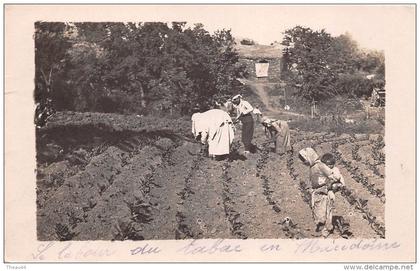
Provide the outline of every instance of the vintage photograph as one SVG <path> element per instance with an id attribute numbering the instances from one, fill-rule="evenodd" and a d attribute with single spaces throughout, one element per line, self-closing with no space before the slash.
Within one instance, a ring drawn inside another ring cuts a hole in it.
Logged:
<path id="1" fill-rule="evenodd" d="M 246 36 L 227 22 L 222 27 L 195 21 L 155 21 L 105 22 L 45 21 L 35 21 L 33 34 L 35 65 L 33 98 L 37 108 L 33 113 L 36 130 L 36 231 L 38 241 L 229 239 L 381 239 L 386 237 L 385 140 L 385 111 L 386 103 L 385 56 L 383 47 L 368 47 L 360 42 L 351 28 L 340 32 L 305 23 L 278 25 L 269 31 L 270 25 L 254 25 L 251 21 L 247 27 L 265 30 L 264 35 Z"/>
<path id="2" fill-rule="evenodd" d="M 5 140 L 4 149 L 4 259 L 8 269 L 31 263 L 166 263 L 239 262 L 368 264 L 416 262 L 416 98 L 416 8 L 415 4 L 325 5 L 240 4 L 165 4 L 25 5 L 4 5 L 5 58 L 4 87 Z"/>

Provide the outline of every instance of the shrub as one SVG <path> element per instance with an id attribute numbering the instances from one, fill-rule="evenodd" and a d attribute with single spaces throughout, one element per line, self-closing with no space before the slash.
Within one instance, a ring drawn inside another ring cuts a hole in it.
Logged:
<path id="1" fill-rule="evenodd" d="M 349 134 L 384 134 L 384 126 L 379 121 L 372 119 L 359 121 L 354 123 L 346 123 L 339 119 L 323 120 L 319 119 L 301 118 L 290 123 L 290 128 L 294 129 L 298 129 L 302 131 L 321 132 L 335 133 L 339 135 L 344 133 Z"/>
<path id="2" fill-rule="evenodd" d="M 255 45 L 255 42 L 253 40 L 249 39 L 243 39 L 239 42 L 243 45 L 247 45 L 252 46 L 250 45 Z"/>
<path id="3" fill-rule="evenodd" d="M 35 23 L 35 36 L 36 80 L 35 101 L 45 108 L 47 99 L 52 100 L 51 105 L 58 110 L 89 111 L 124 113 L 147 113 L 151 103 L 163 109 L 170 108 L 170 113 L 187 114 L 197 105 L 201 108 L 209 107 L 217 99 L 228 97 L 242 89 L 236 82 L 236 78 L 244 74 L 245 68 L 238 62 L 239 56 L 234 48 L 235 42 L 229 30 L 221 30 L 211 34 L 200 24 L 188 28 L 184 22 L 164 23 L 87 23 L 59 24 L 47 23 Z"/>
<path id="4" fill-rule="evenodd" d="M 374 83 L 361 74 L 343 74 L 339 76 L 339 77 L 336 83 L 336 88 L 338 93 L 348 96 L 353 97 L 358 97 L 367 96 L 371 95 Z"/>

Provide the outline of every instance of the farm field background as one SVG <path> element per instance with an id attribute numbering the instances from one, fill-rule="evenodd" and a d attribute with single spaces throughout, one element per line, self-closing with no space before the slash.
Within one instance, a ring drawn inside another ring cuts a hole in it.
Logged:
<path id="1" fill-rule="evenodd" d="M 137 240 L 205 238 L 318 238 L 310 209 L 309 169 L 299 161 L 297 154 L 301 148 L 312 147 L 321 155 L 327 152 L 333 152 L 346 181 L 346 187 L 337 197 L 335 219 L 345 218 L 347 235 L 334 234 L 329 238 L 385 238 L 385 155 L 384 151 L 385 101 L 374 108 L 370 99 L 374 90 L 385 92 L 385 57 L 383 51 L 360 48 L 349 32 L 334 36 L 327 32 L 299 26 L 287 29 L 270 44 L 264 45 L 247 38 L 239 39 L 228 28 L 209 33 L 203 24 L 189 25 L 185 22 L 90 23 L 86 22 L 35 22 L 35 111 L 37 167 L 37 236 L 39 240 Z M 241 125 L 237 124 L 231 152 L 227 160 L 217 161 L 203 155 L 201 145 L 193 139 L 191 132 L 191 114 L 227 105 L 227 101 L 239 93 L 266 117 L 288 121 L 294 153 L 280 156 L 272 152 L 273 143 L 268 143 L 263 127 L 256 118 L 253 142 L 257 151 L 245 156 L 241 141 Z"/>

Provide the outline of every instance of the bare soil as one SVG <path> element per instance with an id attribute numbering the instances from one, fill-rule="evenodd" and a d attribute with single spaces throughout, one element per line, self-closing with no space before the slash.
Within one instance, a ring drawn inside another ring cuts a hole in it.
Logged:
<path id="1" fill-rule="evenodd" d="M 385 238 L 384 208 L 385 204 L 384 157 L 381 151 L 381 138 L 369 141 L 369 135 L 363 136 L 337 135 L 330 133 L 292 132 L 293 154 L 279 155 L 271 152 L 271 146 L 266 141 L 262 127 L 257 125 L 254 140 L 257 150 L 246 157 L 241 155 L 243 150 L 241 144 L 235 140 L 231 157 L 221 161 L 213 160 L 200 154 L 200 146 L 190 138 L 190 121 L 110 114 L 58 112 L 45 128 L 37 129 L 37 231 L 39 240 L 134 240 L 208 238 L 317 238 L 310 208 L 307 187 L 308 170 L 297 157 L 297 151 L 304 147 L 314 146 L 320 155 L 330 150 L 340 157 L 339 165 L 348 186 L 337 198 L 335 214 L 344 217 L 353 235 L 349 238 Z M 337 232 L 328 238 L 342 238 Z M 235 137 L 240 139 L 240 126 Z M 287 217 L 293 223 L 283 223 Z"/>

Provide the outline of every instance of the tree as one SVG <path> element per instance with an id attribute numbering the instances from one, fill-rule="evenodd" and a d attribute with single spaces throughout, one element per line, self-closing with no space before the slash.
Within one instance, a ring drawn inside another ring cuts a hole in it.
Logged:
<path id="1" fill-rule="evenodd" d="M 331 68 L 335 70 L 338 74 L 352 74 L 357 72 L 361 67 L 360 60 L 361 62 L 361 54 L 357 43 L 348 32 L 337 37 L 333 37 L 331 47 L 329 54 L 329 58 L 328 62 L 331 63 Z"/>
<path id="2" fill-rule="evenodd" d="M 318 102 L 336 93 L 334 88 L 334 84 L 337 78 L 337 71 L 333 69 L 330 55 L 331 53 L 333 40 L 331 36 L 323 30 L 319 31 L 314 31 L 309 28 L 305 28 L 300 26 L 297 26 L 292 29 L 286 30 L 282 43 L 285 47 L 284 54 L 284 59 L 288 62 L 285 64 L 288 71 L 289 79 L 294 86 L 298 89 L 298 95 L 311 102 Z"/>
<path id="3" fill-rule="evenodd" d="M 143 23 L 105 23 L 77 23 L 66 25 L 66 30 L 54 32 L 54 43 L 66 38 L 70 45 L 63 47 L 61 64 L 59 69 L 61 77 L 57 81 L 61 86 L 57 91 L 62 102 L 58 108 L 73 110 L 130 113 L 146 113 L 157 108 L 162 111 L 188 113 L 195 107 L 206 109 L 216 100 L 234 93 L 241 86 L 235 85 L 236 77 L 245 70 L 238 62 L 238 55 L 234 49 L 234 40 L 229 30 L 221 30 L 211 35 L 200 23 L 192 27 L 186 27 L 186 22 L 174 22 L 170 25 L 161 22 Z M 48 51 L 42 51 L 43 55 L 49 56 Z"/>
<path id="4" fill-rule="evenodd" d="M 333 37 L 323 30 L 319 31 L 314 31 L 309 28 L 297 27 L 287 30 L 282 43 L 285 47 L 283 54 L 283 70 L 282 75 L 284 80 L 289 81 L 298 91 L 296 94 L 310 102 L 320 102 L 337 95 L 354 96 L 359 97 L 365 95 L 369 95 L 374 85 L 381 85 L 384 80 L 384 56 L 382 52 L 372 51 L 364 51 L 360 50 L 356 41 L 355 42 L 349 33 Z M 375 74 L 375 82 L 370 81 L 366 76 L 371 74 Z"/>
<path id="5" fill-rule="evenodd" d="M 35 25 L 35 87 L 34 97 L 37 104 L 37 108 L 34 122 L 41 126 L 45 120 L 53 109 L 55 105 L 57 94 L 55 91 L 55 85 L 60 82 L 56 78 L 59 78 L 58 74 L 62 71 L 62 67 L 65 61 L 66 50 L 72 46 L 69 38 L 72 33 L 71 32 L 68 24 L 57 22 L 36 22 Z"/>
<path id="6" fill-rule="evenodd" d="M 364 51 L 360 54 L 362 54 L 361 65 L 361 69 L 366 72 L 372 74 L 376 74 L 378 78 L 385 79 L 385 57 L 383 52 L 381 51 L 371 50 L 373 51 Z"/>

